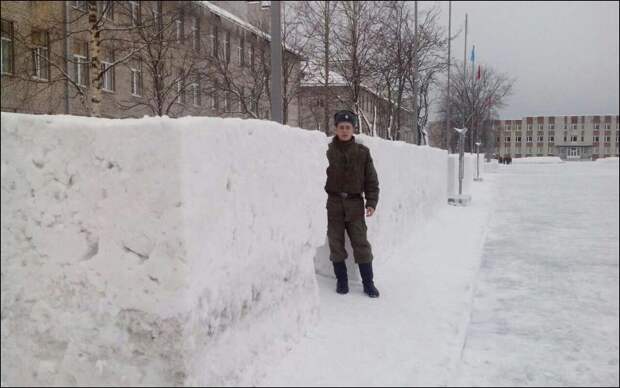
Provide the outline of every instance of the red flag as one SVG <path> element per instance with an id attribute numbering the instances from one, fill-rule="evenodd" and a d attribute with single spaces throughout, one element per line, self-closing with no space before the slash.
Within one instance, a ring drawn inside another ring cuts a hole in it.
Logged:
<path id="1" fill-rule="evenodd" d="M 480 65 L 478 65 L 477 78 L 478 79 L 480 79 L 481 75 L 481 70 Z"/>

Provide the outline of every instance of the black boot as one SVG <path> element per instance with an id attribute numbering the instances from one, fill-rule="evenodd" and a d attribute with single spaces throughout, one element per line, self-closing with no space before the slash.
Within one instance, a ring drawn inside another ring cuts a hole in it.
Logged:
<path id="1" fill-rule="evenodd" d="M 379 292 L 375 286 L 373 280 L 373 274 L 372 263 L 359 263 L 360 274 L 361 274 L 363 285 L 363 289 L 366 294 L 371 298 L 375 298 L 379 297 Z"/>
<path id="2" fill-rule="evenodd" d="M 337 279 L 337 293 L 342 294 L 347 294 L 349 291 L 348 282 L 348 278 L 346 265 L 344 261 L 340 262 L 333 262 L 334 270 L 335 275 Z"/>

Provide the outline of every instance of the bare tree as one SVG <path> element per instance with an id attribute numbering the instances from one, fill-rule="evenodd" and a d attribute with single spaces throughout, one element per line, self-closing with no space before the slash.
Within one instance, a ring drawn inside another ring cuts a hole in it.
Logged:
<path id="1" fill-rule="evenodd" d="M 361 111 L 360 100 L 362 85 L 365 81 L 372 85 L 372 81 L 376 78 L 377 69 L 376 64 L 377 53 L 382 43 L 379 38 L 382 26 L 386 23 L 381 23 L 383 7 L 382 2 L 374 1 L 344 1 L 337 4 L 337 11 L 333 16 L 335 26 L 334 33 L 335 50 L 333 55 L 335 59 L 334 64 L 337 71 L 346 79 L 350 95 L 349 100 L 353 110 L 359 116 Z M 362 124 L 364 120 L 360 120 L 360 132 L 369 133 L 369 128 L 365 130 Z"/>
<path id="2" fill-rule="evenodd" d="M 491 120 L 497 117 L 498 110 L 505 106 L 507 99 L 512 93 L 515 80 L 507 75 L 496 71 L 491 66 L 484 66 L 473 74 L 464 71 L 463 63 L 456 62 L 452 70 L 454 75 L 451 79 L 451 91 L 450 101 L 443 95 L 440 111 L 445 121 L 448 103 L 451 108 L 451 114 L 450 121 L 460 126 L 469 128 L 466 139 L 466 151 L 474 152 L 473 141 L 484 140 L 485 149 L 492 149 L 493 144 L 489 144 L 495 137 L 489 124 Z M 451 136 L 451 144 L 454 149 L 456 145 L 456 136 Z"/>

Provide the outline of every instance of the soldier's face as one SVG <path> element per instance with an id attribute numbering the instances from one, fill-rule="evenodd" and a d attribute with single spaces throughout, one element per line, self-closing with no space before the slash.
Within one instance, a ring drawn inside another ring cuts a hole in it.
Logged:
<path id="1" fill-rule="evenodd" d="M 336 128 L 336 134 L 339 140 L 343 141 L 347 141 L 351 139 L 353 132 L 353 127 L 351 123 L 347 122 L 339 122 Z"/>

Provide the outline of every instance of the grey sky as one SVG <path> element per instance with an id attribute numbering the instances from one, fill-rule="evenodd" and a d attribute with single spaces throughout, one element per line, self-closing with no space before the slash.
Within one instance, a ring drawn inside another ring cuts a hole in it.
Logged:
<path id="1" fill-rule="evenodd" d="M 597 114 L 617 114 L 619 109 L 619 2 L 453 2 L 452 9 L 453 32 L 464 26 L 465 13 L 468 13 L 468 61 L 472 43 L 476 45 L 476 63 L 486 64 L 517 78 L 513 95 L 508 102 L 508 106 L 500 113 L 502 118 L 509 119 L 532 115 Z M 461 61 L 463 57 L 463 33 L 453 43 L 452 55 Z M 442 11 L 442 21 L 447 27 L 448 17 L 448 1 L 439 3 Z"/>

